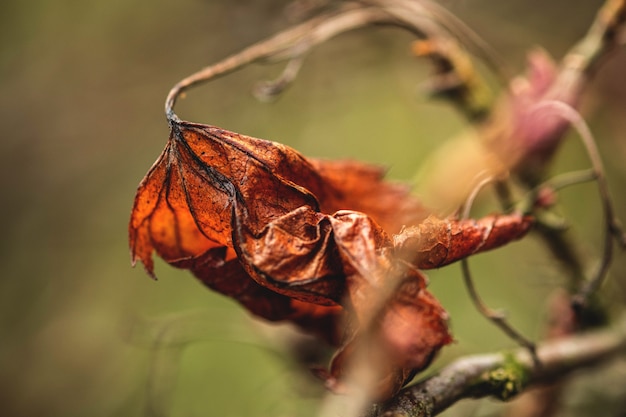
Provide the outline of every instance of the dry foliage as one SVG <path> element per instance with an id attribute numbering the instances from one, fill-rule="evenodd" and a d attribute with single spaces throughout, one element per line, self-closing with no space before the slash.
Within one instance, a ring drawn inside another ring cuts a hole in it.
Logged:
<path id="1" fill-rule="evenodd" d="M 200 124 L 174 121 L 166 148 L 140 185 L 135 200 L 129 230 L 133 261 L 140 260 L 153 276 L 152 251 L 172 265 L 189 270 L 209 287 L 235 299 L 254 314 L 269 320 L 288 320 L 340 347 L 326 376 L 329 387 L 342 392 L 342 378 L 350 360 L 363 340 L 367 340 L 370 362 L 380 364 L 379 380 L 374 391 L 377 398 L 390 397 L 418 371 L 427 366 L 440 348 L 453 340 L 448 332 L 446 311 L 426 288 L 426 280 L 419 269 L 440 267 L 477 252 L 499 246 L 524 235 L 531 225 L 531 219 L 517 214 L 492 216 L 477 221 L 433 218 L 408 192 L 406 187 L 384 181 L 381 168 L 352 161 L 327 161 L 308 159 L 287 146 Z"/>

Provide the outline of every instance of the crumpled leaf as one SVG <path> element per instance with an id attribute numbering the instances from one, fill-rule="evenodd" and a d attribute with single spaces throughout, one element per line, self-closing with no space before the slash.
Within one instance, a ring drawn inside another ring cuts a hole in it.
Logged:
<path id="1" fill-rule="evenodd" d="M 530 229 L 533 223 L 532 217 L 514 213 L 487 216 L 478 220 L 472 219 L 440 219 L 430 216 L 417 225 L 408 227 L 394 237 L 394 245 L 397 257 L 408 260 L 416 265 L 421 269 L 434 269 L 449 264 L 471 255 L 496 248 L 524 236 Z"/>
<path id="2" fill-rule="evenodd" d="M 391 232 L 397 231 L 402 225 L 415 223 L 428 215 L 417 201 L 408 197 L 406 187 L 382 181 L 383 172 L 380 168 L 355 162 L 308 160 L 284 145 L 242 135 L 211 126 L 180 122 L 173 125 L 167 146 L 139 186 L 133 209 L 129 231 L 133 261 L 141 260 L 149 273 L 153 274 L 153 265 L 150 259 L 153 249 L 168 262 L 195 256 L 212 248 L 222 246 L 233 247 L 231 226 L 233 203 L 237 202 L 247 213 L 248 226 L 256 233 L 272 220 L 302 206 L 308 206 L 317 211 L 332 212 L 345 208 L 365 212 Z M 226 258 L 232 258 L 235 253 L 230 253 Z"/>
<path id="3" fill-rule="evenodd" d="M 395 263 L 393 268 L 388 272 L 392 275 L 402 275 L 402 279 L 375 317 L 371 317 L 370 311 L 362 311 L 368 307 L 372 308 L 372 300 L 376 300 L 380 289 L 370 285 L 363 279 L 351 286 L 351 300 L 357 310 L 356 314 L 359 324 L 369 323 L 369 328 L 360 327 L 337 352 L 331 362 L 329 371 L 323 374 L 326 379 L 327 386 L 335 392 L 350 392 L 350 387 L 343 381 L 350 380 L 350 372 L 354 372 L 355 366 L 366 364 L 366 372 L 356 372 L 361 381 L 357 381 L 358 385 L 363 386 L 363 380 L 375 378 L 367 388 L 375 400 L 382 401 L 392 396 L 418 372 L 428 366 L 437 354 L 439 348 L 451 342 L 452 338 L 447 329 L 447 314 L 436 298 L 426 290 L 426 277 L 416 269 L 401 263 Z"/>
<path id="4" fill-rule="evenodd" d="M 447 328 L 447 313 L 426 288 L 426 280 L 417 268 L 441 266 L 482 250 L 486 250 L 520 237 L 528 230 L 530 220 L 520 216 L 491 217 L 479 222 L 434 219 L 402 186 L 383 181 L 383 171 L 379 168 L 353 161 L 325 161 L 306 158 L 287 146 L 242 135 L 212 126 L 171 120 L 171 134 L 164 151 L 139 186 L 129 225 L 129 238 L 133 262 L 141 261 L 149 274 L 154 275 L 153 251 L 171 265 L 189 270 L 207 286 L 235 299 L 254 314 L 269 320 L 288 320 L 340 347 L 328 373 L 329 386 L 339 387 L 352 358 L 367 350 L 377 365 L 377 382 L 372 395 L 381 399 L 391 396 L 416 372 L 427 366 L 439 349 L 452 340 Z"/>

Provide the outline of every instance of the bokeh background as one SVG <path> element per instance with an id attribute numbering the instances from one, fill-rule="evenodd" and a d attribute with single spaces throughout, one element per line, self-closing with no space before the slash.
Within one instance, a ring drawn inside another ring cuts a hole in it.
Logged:
<path id="1" fill-rule="evenodd" d="M 295 361 L 290 336 L 272 326 L 257 323 L 232 302 L 205 289 L 187 273 L 157 262 L 158 281 L 151 281 L 141 269 L 130 267 L 126 228 L 136 186 L 164 146 L 168 132 L 163 110 L 164 96 L 177 80 L 289 25 L 284 10 L 289 1 L 134 1 L 4 0 L 0 6 L 0 127 L 0 186 L 3 193 L 0 208 L 0 416 L 313 416 L 322 392 Z M 410 57 L 410 36 L 396 29 L 373 28 L 346 34 L 312 51 L 296 83 L 276 102 L 262 105 L 248 94 L 255 81 L 275 77 L 283 67 L 274 65 L 254 66 L 192 91 L 177 109 L 181 117 L 288 144 L 309 156 L 354 158 L 387 165 L 391 179 L 410 181 L 434 148 L 463 130 L 463 118 L 445 103 L 427 99 L 418 89 L 429 73 L 428 63 Z M 585 32 L 601 1 L 449 0 L 443 3 L 479 33 L 515 71 L 522 71 L 525 51 L 538 44 L 558 58 Z M 516 326 L 533 337 L 540 335 L 546 297 L 564 282 L 555 263 L 533 237 L 477 258 L 471 263 L 483 296 L 493 306 L 505 308 Z M 605 64 L 588 90 L 585 107 L 600 146 L 619 214 L 626 219 L 626 50 Z M 513 344 L 476 313 L 465 294 L 458 265 L 430 272 L 431 288 L 449 311 L 457 342 L 443 353 L 433 369 L 460 355 L 509 347 Z M 599 202 L 594 184 L 586 184 L 562 192 L 561 207 L 592 261 L 601 241 Z M 593 415 L 617 415 L 624 406 L 625 367 L 613 365 L 609 372 L 588 375 L 586 381 L 602 380 L 603 384 L 587 385 L 567 397 L 574 410 L 594 410 Z M 579 144 L 571 134 L 555 165 L 555 173 L 588 166 Z M 618 252 L 608 287 L 617 304 L 621 304 L 626 266 L 623 252 Z M 501 407 L 484 402 L 464 402 L 448 411 L 449 415 L 494 415 Z M 296 350 L 304 357 L 307 344 Z"/>

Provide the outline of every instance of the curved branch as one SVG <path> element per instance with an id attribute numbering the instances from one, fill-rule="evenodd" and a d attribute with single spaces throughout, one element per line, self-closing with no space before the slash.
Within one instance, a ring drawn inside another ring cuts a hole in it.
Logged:
<path id="1" fill-rule="evenodd" d="M 178 82 L 170 91 L 166 99 L 165 107 L 166 115 L 171 122 L 179 120 L 173 110 L 177 98 L 185 91 L 191 87 L 234 71 L 249 64 L 270 58 L 279 59 L 292 59 L 302 54 L 313 46 L 321 43 L 339 34 L 374 23 L 390 22 L 391 18 L 379 9 L 347 7 L 333 15 L 327 15 L 318 17 L 279 33 L 271 38 L 257 43 L 213 65 L 204 68 Z"/>
<path id="2" fill-rule="evenodd" d="M 375 415 L 387 417 L 416 417 L 437 415 L 461 399 L 470 398 L 481 398 L 491 396 L 503 400 L 509 399 L 532 385 L 553 381 L 559 379 L 576 370 L 594 365 L 612 358 L 617 354 L 626 352 L 626 317 L 622 317 L 618 327 L 591 332 L 544 343 L 537 347 L 536 353 L 542 365 L 538 367 L 533 366 L 533 360 L 527 349 L 521 348 L 510 352 L 470 356 L 460 359 L 444 368 L 437 374 L 421 382 L 406 388 L 390 401 L 378 409 Z"/>
<path id="3" fill-rule="evenodd" d="M 407 30 L 421 38 L 432 39 L 446 39 L 449 44 L 456 44 L 457 40 L 453 37 L 445 22 L 465 32 L 470 31 L 448 15 L 442 17 L 440 7 L 436 7 L 427 2 L 423 5 L 419 2 L 407 0 L 389 0 L 385 2 L 369 1 L 347 3 L 334 12 L 321 15 L 301 24 L 285 30 L 270 38 L 257 43 L 215 64 L 204 68 L 181 80 L 170 90 L 165 103 L 166 116 L 171 123 L 181 121 L 173 110 L 178 97 L 191 87 L 232 72 L 252 63 L 268 59 L 277 60 L 290 60 L 293 65 L 289 66 L 286 73 L 280 77 L 277 87 L 282 88 L 295 77 L 302 58 L 311 48 L 343 33 L 374 24 L 395 26 Z M 487 49 L 476 41 L 477 35 L 470 37 L 477 48 Z M 465 55 L 461 48 L 455 48 L 455 56 Z"/>
<path id="4" fill-rule="evenodd" d="M 608 271 L 613 255 L 613 237 L 624 247 L 626 240 L 620 224 L 616 217 L 614 208 L 607 181 L 605 176 L 605 172 L 600 154 L 592 134 L 582 117 L 575 109 L 562 101 L 554 100 L 547 100 L 538 103 L 532 111 L 553 111 L 560 117 L 566 120 L 577 130 L 592 165 L 592 171 L 599 189 L 604 217 L 604 245 L 601 262 L 594 274 L 574 298 L 574 304 L 580 307 L 585 305 L 589 296 L 599 288 Z"/>

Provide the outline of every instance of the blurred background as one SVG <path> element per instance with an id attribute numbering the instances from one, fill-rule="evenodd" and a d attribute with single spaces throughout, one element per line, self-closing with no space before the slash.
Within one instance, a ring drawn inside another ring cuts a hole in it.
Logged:
<path id="1" fill-rule="evenodd" d="M 294 360 L 286 332 L 257 322 L 230 300 L 206 290 L 191 275 L 156 261 L 157 282 L 129 263 L 127 224 L 136 186 L 164 147 L 168 133 L 162 105 L 169 89 L 177 80 L 289 25 L 284 12 L 289 0 L 237 1 L 184 0 L 176 2 L 4 0 L 0 6 L 0 121 L 4 132 L 0 144 L 1 227 L 0 324 L 0 416 L 314 416 L 322 390 Z M 279 65 L 254 66 L 190 92 L 176 109 L 183 119 L 216 125 L 242 133 L 285 143 L 312 157 L 350 157 L 388 166 L 391 179 L 410 181 L 431 152 L 464 129 L 464 119 L 446 103 L 427 99 L 418 88 L 430 71 L 428 63 L 410 57 L 410 35 L 396 29 L 372 28 L 342 35 L 311 52 L 296 83 L 273 104 L 261 104 L 248 94 L 255 81 L 275 78 L 283 68 Z M 525 51 L 539 44 L 558 58 L 585 33 L 601 1 L 449 0 L 442 2 L 489 43 L 515 71 L 523 71 Z M 541 334 L 545 300 L 564 280 L 556 265 L 536 239 L 530 238 L 474 259 L 472 265 L 481 293 L 491 306 L 504 308 L 517 328 L 535 338 Z M 624 51 L 605 64 L 588 90 L 585 107 L 607 168 L 609 181 L 621 219 L 626 218 L 626 82 L 626 55 Z M 512 343 L 477 314 L 466 295 L 458 264 L 429 273 L 432 290 L 449 312 L 456 343 L 444 350 L 433 370 L 460 355 L 512 347 Z M 600 208 L 594 183 L 564 190 L 560 207 L 594 260 L 601 243 Z M 573 410 L 594 410 L 593 415 L 618 415 L 625 405 L 626 372 L 621 364 L 607 371 L 588 402 L 579 395 L 568 395 Z M 589 166 L 573 133 L 553 166 L 556 173 Z M 607 287 L 618 304 L 623 300 L 626 263 L 618 250 Z M 449 409 L 448 415 L 495 415 L 500 406 L 472 400 Z"/>

